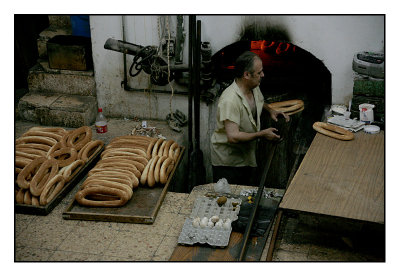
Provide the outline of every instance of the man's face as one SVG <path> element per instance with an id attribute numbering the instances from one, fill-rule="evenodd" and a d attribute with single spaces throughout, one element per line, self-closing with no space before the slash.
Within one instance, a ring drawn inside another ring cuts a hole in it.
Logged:
<path id="1" fill-rule="evenodd" d="M 260 85 L 261 81 L 264 76 L 263 69 L 263 67 L 261 59 L 256 58 L 254 62 L 253 68 L 253 72 L 251 73 L 249 73 L 249 84 L 250 84 L 252 88 L 254 88 Z"/>

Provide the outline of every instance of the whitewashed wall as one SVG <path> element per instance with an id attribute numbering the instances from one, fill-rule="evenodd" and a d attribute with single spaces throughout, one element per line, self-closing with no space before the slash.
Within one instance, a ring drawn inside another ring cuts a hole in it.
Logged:
<path id="1" fill-rule="evenodd" d="M 352 96 L 353 77 L 352 64 L 353 55 L 360 51 L 384 51 L 384 16 L 251 16 L 210 16 L 197 16 L 197 19 L 202 21 L 202 41 L 210 41 L 213 53 L 237 40 L 244 22 L 254 21 L 261 23 L 279 24 L 286 27 L 294 44 L 310 52 L 324 63 L 332 75 L 332 104 L 347 104 Z M 169 112 L 178 109 L 187 114 L 187 96 L 176 95 L 172 98 L 170 93 L 154 93 L 155 90 L 170 91 L 170 86 L 159 87 L 150 85 L 148 75 L 143 72 L 134 78 L 129 77 L 129 85 L 138 90 L 134 92 L 124 91 L 120 84 L 123 79 L 123 57 L 121 53 L 104 49 L 104 43 L 109 38 L 122 39 L 122 16 L 113 15 L 105 16 L 90 16 L 92 44 L 97 95 L 99 106 L 103 107 L 106 116 L 131 118 L 135 116 L 141 118 L 164 119 Z M 144 46 L 151 45 L 159 45 L 159 37 L 157 16 L 125 16 L 125 31 L 126 41 Z M 201 110 L 201 137 L 200 142 L 206 162 L 208 179 L 210 175 L 209 156 L 209 139 L 214 126 L 215 109 L 213 105 L 208 106 L 202 103 Z M 184 17 L 186 36 L 183 59 L 187 64 L 188 50 L 188 16 Z M 172 36 L 176 34 L 176 16 L 171 16 L 170 27 Z M 128 70 L 133 57 L 127 55 L 127 62 Z M 173 84 L 175 91 L 186 89 Z"/>

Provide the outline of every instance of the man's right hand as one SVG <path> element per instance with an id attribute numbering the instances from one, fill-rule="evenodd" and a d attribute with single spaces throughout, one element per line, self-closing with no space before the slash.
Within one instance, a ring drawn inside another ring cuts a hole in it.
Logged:
<path id="1" fill-rule="evenodd" d="M 268 140 L 272 140 L 273 141 L 281 139 L 279 138 L 281 137 L 273 132 L 277 132 L 279 131 L 275 128 L 271 127 L 271 128 L 264 129 L 260 131 L 261 135 L 260 137 L 264 138 Z"/>

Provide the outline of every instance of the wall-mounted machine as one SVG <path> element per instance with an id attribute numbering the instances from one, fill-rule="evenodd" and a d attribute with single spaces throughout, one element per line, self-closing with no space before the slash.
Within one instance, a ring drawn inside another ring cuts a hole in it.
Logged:
<path id="1" fill-rule="evenodd" d="M 354 55 L 352 67 L 355 72 L 373 77 L 378 78 L 384 78 L 385 74 L 385 69 L 384 54 L 382 53 L 369 52 L 363 51 L 365 52 L 360 52 Z"/>

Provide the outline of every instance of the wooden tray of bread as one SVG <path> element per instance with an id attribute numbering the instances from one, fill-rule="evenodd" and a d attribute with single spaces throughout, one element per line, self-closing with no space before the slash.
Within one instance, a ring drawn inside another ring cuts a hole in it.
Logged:
<path id="1" fill-rule="evenodd" d="M 99 140 L 92 140 L 92 132 L 89 126 L 85 126 L 68 131 L 62 128 L 56 127 L 52 128 L 38 127 L 33 127 L 16 140 L 15 145 L 15 212 L 28 214 L 45 215 L 49 214 L 60 202 L 66 195 L 80 180 L 98 159 L 100 154 L 104 149 L 104 143 Z"/>
<path id="2" fill-rule="evenodd" d="M 174 174 L 180 163 L 185 149 L 174 141 L 160 138 L 152 138 L 137 136 L 121 136 L 113 139 L 105 148 L 100 159 L 80 183 L 80 190 L 76 193 L 75 198 L 63 214 L 63 219 L 82 220 L 152 224 L 155 219 L 165 197 Z"/>

